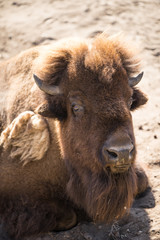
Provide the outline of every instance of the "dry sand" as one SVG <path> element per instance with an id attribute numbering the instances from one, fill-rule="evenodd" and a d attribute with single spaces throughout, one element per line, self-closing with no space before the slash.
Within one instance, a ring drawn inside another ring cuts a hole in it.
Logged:
<path id="1" fill-rule="evenodd" d="M 113 226 L 100 225 L 96 225 L 92 223 L 82 223 L 69 231 L 57 233 L 50 233 L 37 237 L 36 240 L 62 240 L 66 239 L 73 240 L 97 240 L 120 239 L 145 240 L 160 240 L 160 71 L 160 0 L 145 0 L 141 1 L 125 0 L 121 1 L 115 0 L 87 0 L 83 1 L 65 0 L 4 0 L 0 0 L 0 60 L 6 59 L 14 55 L 27 48 L 40 44 L 46 44 L 65 37 L 77 36 L 84 37 L 93 37 L 97 32 L 106 30 L 112 34 L 122 31 L 134 42 L 138 45 L 142 53 L 142 68 L 145 74 L 143 80 L 139 85 L 148 96 L 149 100 L 148 104 L 142 109 L 133 113 L 133 117 L 138 150 L 137 161 L 147 165 L 147 169 L 152 189 L 146 196 L 136 201 L 127 220 L 119 222 Z M 0 240 L 9 239 L 2 233 L 0 233 Z"/>

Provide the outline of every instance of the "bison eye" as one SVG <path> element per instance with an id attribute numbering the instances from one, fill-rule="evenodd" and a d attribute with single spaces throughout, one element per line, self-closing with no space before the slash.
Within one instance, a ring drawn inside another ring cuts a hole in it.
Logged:
<path id="1" fill-rule="evenodd" d="M 129 98 L 127 105 L 128 103 L 128 108 L 131 109 L 132 105 L 134 101 L 134 100 L 131 96 L 130 99 Z"/>
<path id="2" fill-rule="evenodd" d="M 84 110 L 83 106 L 82 106 L 78 104 L 72 103 L 72 110 L 75 115 L 77 115 L 81 113 L 83 113 Z"/>

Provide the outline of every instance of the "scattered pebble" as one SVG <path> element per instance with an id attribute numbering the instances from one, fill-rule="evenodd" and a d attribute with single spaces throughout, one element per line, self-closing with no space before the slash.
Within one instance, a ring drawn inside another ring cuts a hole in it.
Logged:
<path id="1" fill-rule="evenodd" d="M 83 236 L 86 240 L 92 240 L 92 236 L 90 234 L 86 233 L 84 233 Z"/>
<path id="2" fill-rule="evenodd" d="M 69 239 L 70 238 L 70 234 L 66 233 L 65 232 L 65 237 Z"/>
<path id="3" fill-rule="evenodd" d="M 143 130 L 143 126 L 141 126 L 143 125 L 139 126 L 139 130 Z"/>

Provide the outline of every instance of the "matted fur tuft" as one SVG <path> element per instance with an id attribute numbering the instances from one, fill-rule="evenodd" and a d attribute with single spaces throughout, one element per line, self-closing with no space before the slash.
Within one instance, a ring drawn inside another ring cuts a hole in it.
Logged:
<path id="1" fill-rule="evenodd" d="M 14 159 L 18 157 L 20 158 L 20 162 L 24 165 L 28 164 L 29 162 L 38 160 L 42 159 L 45 154 L 47 151 L 50 145 L 50 138 L 47 124 L 46 120 L 39 115 L 35 114 L 31 111 L 27 111 L 22 113 L 2 132 L 0 140 L 0 145 L 7 151 L 11 150 L 10 151 L 10 155 L 11 159 Z"/>

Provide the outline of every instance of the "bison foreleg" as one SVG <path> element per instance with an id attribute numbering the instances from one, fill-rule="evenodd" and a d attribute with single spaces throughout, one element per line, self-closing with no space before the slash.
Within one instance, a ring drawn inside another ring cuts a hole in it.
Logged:
<path id="1" fill-rule="evenodd" d="M 50 143 L 50 139 L 48 126 L 46 121 L 44 118 L 37 114 L 31 111 L 28 111 L 21 113 L 18 117 L 14 119 L 10 125 L 2 132 L 0 139 L 0 143 L 4 150 L 10 151 L 10 157 L 14 159 L 14 158 L 18 157 L 23 164 L 24 165 L 31 161 L 36 160 L 41 160 L 44 155 L 48 149 Z"/>
<path id="2" fill-rule="evenodd" d="M 145 190 L 149 187 L 149 183 L 148 178 L 144 170 L 140 167 L 137 167 L 135 168 L 138 182 L 138 188 L 137 195 L 140 195 L 145 192 Z"/>
<path id="3" fill-rule="evenodd" d="M 53 202 L 43 202 L 43 200 L 31 201 L 27 203 L 27 199 L 23 200 L 18 199 L 13 202 L 10 200 L 5 200 L 3 211 L 2 220 L 3 225 L 4 229 L 9 235 L 15 239 L 20 240 L 24 237 L 28 237 L 29 236 L 47 232 L 56 230 L 66 230 L 74 226 L 77 222 L 77 217 L 73 209 L 66 203 L 61 200 Z M 7 209 L 4 208 L 7 206 Z M 4 213 L 4 209 L 6 210 Z"/>

